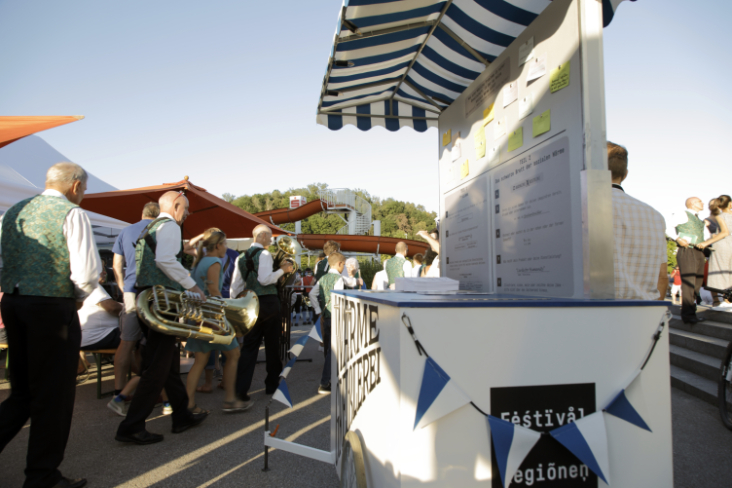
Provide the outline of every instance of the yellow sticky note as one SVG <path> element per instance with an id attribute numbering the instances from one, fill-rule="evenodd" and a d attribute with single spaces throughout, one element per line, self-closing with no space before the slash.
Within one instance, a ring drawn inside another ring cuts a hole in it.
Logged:
<path id="1" fill-rule="evenodd" d="M 475 146 L 476 158 L 479 159 L 484 157 L 486 152 L 486 142 L 485 131 L 483 127 L 479 127 L 478 131 L 474 136 L 474 142 Z"/>
<path id="2" fill-rule="evenodd" d="M 509 134 L 508 143 L 508 151 L 510 152 L 522 147 L 523 143 L 523 127 L 519 127 L 519 128 Z"/>
<path id="3" fill-rule="evenodd" d="M 567 62 L 561 65 L 551 71 L 550 78 L 550 89 L 552 93 L 553 93 L 566 87 L 569 86 L 570 80 L 570 61 Z"/>
<path id="4" fill-rule="evenodd" d="M 469 160 L 467 160 L 461 165 L 460 170 L 460 179 L 462 179 L 466 178 L 469 174 Z"/>
<path id="5" fill-rule="evenodd" d="M 448 130 L 442 137 L 442 145 L 443 147 L 449 145 L 452 139 L 451 138 L 451 130 Z"/>
<path id="6" fill-rule="evenodd" d="M 494 106 L 496 104 L 491 104 L 488 108 L 483 111 L 483 125 L 487 125 L 489 123 L 494 120 L 495 113 Z"/>
<path id="7" fill-rule="evenodd" d="M 534 137 L 536 137 L 547 132 L 551 129 L 551 119 L 550 110 L 547 110 L 538 116 L 534 117 L 532 122 L 533 124 L 532 132 Z"/>

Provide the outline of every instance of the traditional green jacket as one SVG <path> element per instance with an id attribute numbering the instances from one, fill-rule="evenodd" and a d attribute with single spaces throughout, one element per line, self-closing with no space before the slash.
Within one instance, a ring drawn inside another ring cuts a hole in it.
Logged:
<path id="1" fill-rule="evenodd" d="M 71 279 L 70 261 L 68 247 L 63 231 L 63 224 L 69 212 L 78 206 L 64 198 L 47 195 L 38 195 L 15 204 L 7 211 L 2 221 L 2 249 L 4 266 L 1 285 L 5 291 L 12 292 L 18 283 L 18 293 L 22 295 L 51 297 L 74 298 L 74 285 Z"/>
<path id="2" fill-rule="evenodd" d="M 331 318 L 332 306 L 331 293 L 339 279 L 341 279 L 341 274 L 327 272 L 318 282 L 319 290 L 318 299 L 323 317 L 326 318 Z"/>
<path id="3" fill-rule="evenodd" d="M 260 256 L 264 249 L 257 246 L 251 247 L 238 260 L 239 271 L 246 282 L 247 289 L 253 290 L 258 296 L 271 295 L 278 295 L 277 286 L 274 284 L 263 286 L 258 279 L 258 273 Z M 251 272 L 247 268 L 247 264 L 248 260 L 252 265 Z"/>
<path id="4" fill-rule="evenodd" d="M 387 273 L 389 285 L 394 284 L 397 277 L 404 277 L 404 273 L 403 266 L 407 259 L 397 256 L 396 256 L 386 261 L 386 266 L 385 266 Z"/>
<path id="5" fill-rule="evenodd" d="M 704 241 L 704 230 L 705 226 L 704 221 L 691 212 L 686 211 L 689 220 L 685 223 L 677 226 L 676 229 L 677 233 L 696 237 L 696 241 L 692 244 L 697 244 Z"/>
<path id="6" fill-rule="evenodd" d="M 136 288 L 148 288 L 157 285 L 161 285 L 166 288 L 181 292 L 184 288 L 177 282 L 171 279 L 160 270 L 155 262 L 155 252 L 144 237 L 145 233 L 144 231 L 136 243 L 135 261 L 136 259 Z M 157 244 L 157 231 L 162 224 L 168 222 L 172 222 L 172 220 L 167 218 L 153 221 L 146 229 L 153 242 Z M 181 242 L 177 259 L 181 261 L 182 242 Z"/>
<path id="7" fill-rule="evenodd" d="M 314 275 L 315 280 L 317 281 L 329 271 L 328 258 L 326 257 L 316 264 Z"/>

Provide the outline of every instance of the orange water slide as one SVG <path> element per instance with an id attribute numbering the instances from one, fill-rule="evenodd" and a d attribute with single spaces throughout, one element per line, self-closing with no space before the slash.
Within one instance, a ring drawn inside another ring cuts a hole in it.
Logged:
<path id="1" fill-rule="evenodd" d="M 430 246 L 427 242 L 381 236 L 369 236 L 332 234 L 300 234 L 296 236 L 300 244 L 308 249 L 322 249 L 325 241 L 332 240 L 339 243 L 342 251 L 387 254 L 392 255 L 396 254 L 396 244 L 399 242 L 405 242 L 408 247 L 407 257 L 411 257 L 418 253 L 424 254 Z"/>
<path id="2" fill-rule="evenodd" d="M 285 223 L 293 223 L 304 219 L 325 210 L 324 205 L 319 198 L 302 206 L 294 209 L 284 208 L 271 210 L 255 213 L 254 215 L 264 220 L 272 223 L 278 225 Z"/>

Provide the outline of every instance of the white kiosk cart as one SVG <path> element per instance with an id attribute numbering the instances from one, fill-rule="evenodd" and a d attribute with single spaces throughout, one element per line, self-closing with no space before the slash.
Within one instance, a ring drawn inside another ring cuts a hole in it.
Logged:
<path id="1" fill-rule="evenodd" d="M 663 332 L 668 315 L 664 302 L 614 301 L 612 205 L 606 154 L 602 46 L 602 25 L 619 2 L 590 0 L 521 1 L 485 0 L 412 1 L 354 0 L 344 3 L 319 107 L 319 121 L 335 130 L 350 122 L 364 130 L 379 124 L 393 131 L 406 124 L 420 130 L 437 126 L 440 188 L 440 264 L 442 275 L 459 280 L 461 292 L 449 294 L 347 291 L 334 294 L 332 347 L 331 450 L 327 453 L 265 435 L 265 445 L 336 464 L 343 486 L 373 487 L 574 486 L 665 487 L 673 486 L 668 338 Z"/>

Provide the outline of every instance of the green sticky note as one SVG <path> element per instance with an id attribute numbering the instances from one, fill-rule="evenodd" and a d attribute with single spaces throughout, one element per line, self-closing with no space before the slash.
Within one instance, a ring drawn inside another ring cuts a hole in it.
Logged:
<path id="1" fill-rule="evenodd" d="M 550 78 L 550 89 L 552 93 L 553 93 L 566 87 L 569 86 L 570 80 L 570 61 L 567 62 L 561 65 L 551 71 Z"/>
<path id="2" fill-rule="evenodd" d="M 474 142 L 475 146 L 476 158 L 479 159 L 484 157 L 486 152 L 486 144 L 485 131 L 484 127 L 480 126 L 477 132 L 474 136 Z"/>
<path id="3" fill-rule="evenodd" d="M 537 116 L 533 118 L 533 127 L 532 129 L 533 137 L 536 137 L 547 132 L 551 129 L 551 118 L 550 109 Z"/>
<path id="4" fill-rule="evenodd" d="M 519 127 L 518 129 L 510 133 L 509 132 L 508 145 L 508 151 L 510 152 L 522 147 L 523 143 L 523 127 Z"/>

